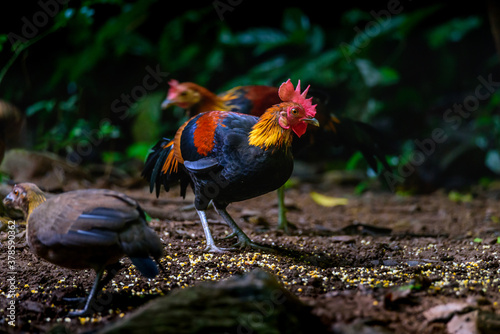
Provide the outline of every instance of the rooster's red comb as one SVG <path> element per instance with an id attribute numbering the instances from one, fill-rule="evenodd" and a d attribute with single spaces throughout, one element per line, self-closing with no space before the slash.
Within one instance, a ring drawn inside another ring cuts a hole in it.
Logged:
<path id="1" fill-rule="evenodd" d="M 303 106 L 305 110 L 307 116 L 314 117 L 316 113 L 316 105 L 312 105 L 312 97 L 306 100 L 307 93 L 310 87 L 310 84 L 301 94 L 300 79 L 295 89 L 289 78 L 286 82 L 282 83 L 280 87 L 278 92 L 280 99 L 284 102 L 294 102 L 299 104 Z"/>
<path id="2" fill-rule="evenodd" d="M 167 83 L 169 84 L 171 88 L 175 89 L 179 84 L 179 81 L 175 80 L 176 79 L 172 79 Z"/>
<path id="3" fill-rule="evenodd" d="M 174 100 L 179 92 L 179 88 L 180 84 L 179 81 L 178 81 L 174 79 L 170 79 L 168 83 L 170 87 L 167 94 L 167 99 L 171 99 Z"/>

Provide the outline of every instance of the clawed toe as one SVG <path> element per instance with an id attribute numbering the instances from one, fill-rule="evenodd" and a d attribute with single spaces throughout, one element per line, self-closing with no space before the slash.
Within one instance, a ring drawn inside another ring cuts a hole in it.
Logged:
<path id="1" fill-rule="evenodd" d="M 89 308 L 87 304 L 84 309 L 81 309 L 73 311 L 68 312 L 68 316 L 71 317 L 81 317 L 90 315 L 93 312 L 89 312 Z M 63 297 L 62 299 L 66 302 L 73 304 L 79 304 L 77 305 L 85 304 L 87 300 L 87 298 L 81 297 Z"/>
<path id="2" fill-rule="evenodd" d="M 218 253 L 227 253 L 225 252 L 236 250 L 233 248 L 226 248 L 218 247 L 214 245 L 208 245 L 204 250 L 205 252 Z"/>
<path id="3" fill-rule="evenodd" d="M 71 317 L 82 317 L 87 316 L 91 314 L 88 309 L 85 309 L 81 310 L 77 310 L 69 312 L 68 311 L 68 316 Z"/>
<path id="4" fill-rule="evenodd" d="M 225 253 L 233 251 L 238 251 L 246 249 L 256 249 L 263 250 L 271 252 L 275 250 L 266 246 L 261 245 L 252 241 L 249 239 L 240 239 L 231 247 L 219 247 L 213 244 L 212 245 L 208 245 L 204 250 L 205 252 L 218 253 Z"/>
<path id="5" fill-rule="evenodd" d="M 222 238 L 224 240 L 230 239 L 237 236 L 237 233 L 235 232 L 233 232 L 228 235 Z"/>

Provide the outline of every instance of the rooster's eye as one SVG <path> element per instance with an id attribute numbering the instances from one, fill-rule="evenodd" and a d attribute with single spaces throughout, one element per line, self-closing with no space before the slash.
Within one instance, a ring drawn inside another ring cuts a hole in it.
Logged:
<path id="1" fill-rule="evenodd" d="M 13 192 L 15 196 L 18 196 L 19 192 L 18 190 L 14 190 Z"/>
<path id="2" fill-rule="evenodd" d="M 293 107 L 291 110 L 292 115 L 295 116 L 299 115 L 299 113 L 300 111 L 298 107 Z"/>

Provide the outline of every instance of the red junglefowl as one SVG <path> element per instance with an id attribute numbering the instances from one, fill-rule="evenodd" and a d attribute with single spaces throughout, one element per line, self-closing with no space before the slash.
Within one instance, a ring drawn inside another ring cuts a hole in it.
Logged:
<path id="1" fill-rule="evenodd" d="M 274 105 L 282 102 L 278 93 L 278 88 L 270 86 L 261 85 L 241 86 L 236 87 L 226 92 L 216 95 L 207 89 L 194 83 L 190 82 L 179 83 L 177 80 L 169 80 L 170 89 L 167 94 L 167 98 L 162 102 L 162 109 L 166 109 L 173 105 L 176 105 L 186 110 L 189 117 L 192 117 L 201 113 L 214 110 L 238 112 L 259 117 L 270 107 Z M 278 189 L 278 229 L 288 231 L 288 222 L 286 218 L 286 211 L 284 201 L 284 186 Z M 152 151 L 158 151 L 164 144 L 163 139 L 154 146 Z M 159 197 L 160 185 L 156 185 L 156 193 Z M 156 184 L 151 183 L 151 192 Z M 158 172 L 164 172 L 165 168 L 160 171 Z"/>
<path id="2" fill-rule="evenodd" d="M 169 83 L 170 88 L 165 99 L 162 104 L 163 109 L 176 105 L 185 109 L 190 117 L 194 116 L 200 113 L 215 110 L 233 111 L 256 116 L 260 116 L 271 106 L 281 102 L 277 88 L 263 85 L 239 86 L 217 95 L 203 87 L 191 82 L 180 83 L 172 79 Z M 307 133 L 312 137 L 308 140 L 294 141 L 294 152 L 301 150 L 297 146 L 305 146 L 311 143 L 329 143 L 333 145 L 341 145 L 361 152 L 371 168 L 377 171 L 377 158 L 387 170 L 391 170 L 385 159 L 384 150 L 378 145 L 381 141 L 376 130 L 367 124 L 346 118 L 335 117 L 329 113 L 323 105 L 319 102 L 316 116 L 321 128 L 313 128 Z M 152 148 L 156 155 L 149 155 L 147 164 L 154 170 L 148 172 L 155 174 L 159 173 L 164 175 L 149 177 L 151 193 L 156 185 L 156 194 L 158 197 L 162 181 L 167 191 L 173 183 L 166 179 L 177 180 L 177 176 L 170 175 L 175 164 L 173 152 L 170 147 L 174 143 L 163 139 Z M 278 228 L 286 231 L 288 227 L 284 202 L 284 190 L 282 186 L 278 190 L 278 203 L 279 207 Z M 154 162 L 149 159 L 157 159 L 162 163 L 153 168 Z"/>
<path id="3" fill-rule="evenodd" d="M 159 260 L 163 252 L 161 240 L 146 223 L 145 214 L 136 201 L 119 192 L 101 189 L 77 190 L 53 196 L 49 198 L 33 183 L 22 183 L 14 186 L 12 192 L 7 195 L 3 202 L 6 206 L 22 210 L 26 216 L 27 226 L 26 237 L 31 251 L 42 258 L 56 265 L 72 269 L 82 269 L 91 268 L 96 271 L 96 278 L 83 309 L 78 311 L 70 312 L 69 316 L 80 316 L 92 313 L 92 302 L 97 294 L 116 274 L 122 265 L 118 262 L 124 255 L 128 256 L 137 269 L 147 278 L 154 278 L 158 273 L 158 267 L 149 256 L 154 258 L 160 267 Z M 108 271 L 106 277 L 101 281 L 104 270 Z"/>
<path id="4" fill-rule="evenodd" d="M 169 80 L 170 88 L 165 99 L 161 104 L 162 109 L 166 109 L 173 105 L 176 105 L 186 110 L 190 118 L 191 117 L 203 112 L 215 110 L 239 112 L 260 117 L 271 105 L 282 103 L 278 93 L 278 88 L 263 85 L 239 86 L 217 95 L 203 87 L 191 82 L 180 83 L 176 80 Z"/>
<path id="5" fill-rule="evenodd" d="M 279 96 L 282 102 L 271 107 L 259 118 L 254 116 L 239 113 L 222 111 L 209 111 L 194 116 L 179 128 L 173 141 L 165 139 L 156 145 L 157 149 L 150 153 L 143 174 L 152 184 L 158 186 L 163 184 L 168 191 L 171 182 L 177 179 L 181 179 L 181 195 L 185 195 L 186 188 L 189 183 L 193 186 L 195 195 L 195 207 L 200 217 L 205 234 L 208 251 L 220 252 L 225 250 L 216 246 L 208 226 L 205 211 L 211 201 L 219 214 L 233 231 L 232 236 L 236 236 L 238 240 L 235 246 L 263 248 L 250 240 L 246 234 L 241 230 L 227 212 L 226 207 L 232 202 L 241 201 L 261 195 L 281 187 L 290 177 L 293 167 L 293 161 L 291 148 L 293 131 L 299 138 L 306 132 L 307 124 L 319 125 L 315 117 L 315 105 L 311 105 L 311 99 L 306 99 L 307 89 L 300 94 L 300 81 L 295 90 L 289 79 L 279 87 Z"/>

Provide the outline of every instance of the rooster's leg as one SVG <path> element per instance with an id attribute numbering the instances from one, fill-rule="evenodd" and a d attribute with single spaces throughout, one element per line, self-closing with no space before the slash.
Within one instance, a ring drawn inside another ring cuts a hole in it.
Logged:
<path id="1" fill-rule="evenodd" d="M 285 205 L 284 196 L 285 192 L 284 191 L 285 189 L 284 184 L 283 186 L 277 189 L 278 201 L 278 229 L 282 230 L 286 233 L 290 232 L 291 229 L 296 229 L 295 225 L 289 222 L 286 216 L 287 210 Z"/>
<path id="2" fill-rule="evenodd" d="M 212 235 L 208 226 L 208 224 L 205 211 L 203 210 L 197 210 L 199 216 L 202 224 L 206 239 L 207 245 L 205 251 L 222 253 L 228 250 L 230 249 L 220 248 L 216 246 Z"/>
<path id="3" fill-rule="evenodd" d="M 239 227 L 234 221 L 224 208 L 218 208 L 214 202 L 214 207 L 221 217 L 225 220 L 228 225 L 233 231 L 231 235 L 237 236 L 238 240 L 234 247 L 237 247 L 241 249 L 246 248 L 256 248 L 270 251 L 274 251 L 272 249 L 258 244 L 252 241 Z"/>
<path id="4" fill-rule="evenodd" d="M 288 232 L 288 221 L 286 217 L 286 209 L 284 199 L 284 186 L 282 186 L 277 190 L 278 200 L 278 229 L 280 229 L 286 232 Z"/>

